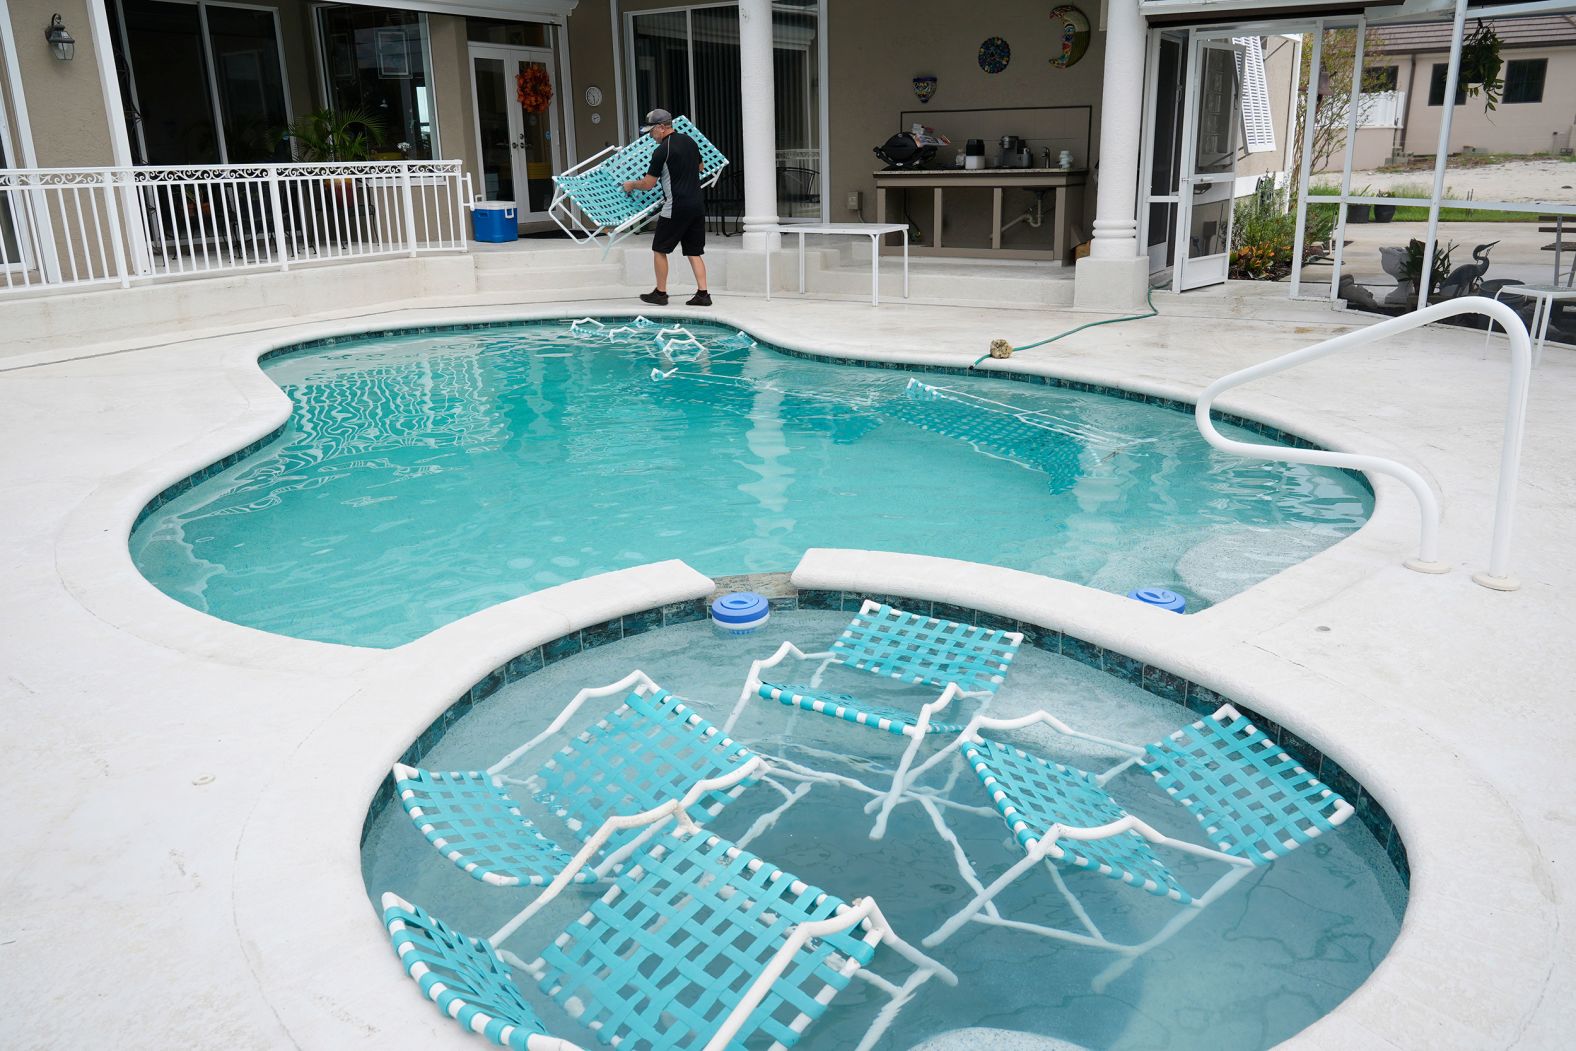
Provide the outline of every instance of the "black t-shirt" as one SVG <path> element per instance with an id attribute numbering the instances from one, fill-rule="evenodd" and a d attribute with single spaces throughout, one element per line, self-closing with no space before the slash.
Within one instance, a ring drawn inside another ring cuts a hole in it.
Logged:
<path id="1" fill-rule="evenodd" d="M 664 198 L 661 217 L 690 214 L 703 210 L 699 173 L 701 165 L 700 151 L 694 140 L 682 133 L 674 132 L 657 145 L 648 168 L 648 174 L 658 179 Z"/>

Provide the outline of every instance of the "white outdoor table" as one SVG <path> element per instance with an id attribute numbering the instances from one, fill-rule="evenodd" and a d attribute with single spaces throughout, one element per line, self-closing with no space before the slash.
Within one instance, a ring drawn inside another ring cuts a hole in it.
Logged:
<path id="1" fill-rule="evenodd" d="M 794 224 L 777 226 L 776 230 L 783 234 L 798 234 L 799 264 L 799 293 L 806 292 L 806 235 L 813 234 L 826 235 L 867 236 L 871 238 L 871 301 L 873 305 L 879 305 L 879 281 L 880 239 L 887 234 L 901 234 L 903 241 L 903 297 L 909 298 L 909 257 L 908 228 L 906 224 L 862 223 L 826 223 L 822 224 Z M 771 299 L 771 250 L 766 251 L 766 299 Z"/>
<path id="2" fill-rule="evenodd" d="M 1576 288 L 1550 284 L 1513 284 L 1504 286 L 1496 291 L 1494 298 L 1498 300 L 1506 294 L 1534 299 L 1534 310 L 1528 326 L 1529 335 L 1532 340 L 1533 364 L 1539 364 L 1546 339 L 1555 301 L 1576 300 Z M 1491 335 L 1494 325 L 1492 320 L 1488 330 Z"/>

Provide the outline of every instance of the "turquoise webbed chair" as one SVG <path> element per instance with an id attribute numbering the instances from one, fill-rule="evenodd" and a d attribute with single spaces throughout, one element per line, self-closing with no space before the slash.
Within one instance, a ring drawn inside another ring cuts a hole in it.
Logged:
<path id="1" fill-rule="evenodd" d="M 700 822 L 712 818 L 763 774 L 765 761 L 726 736 L 638 670 L 613 684 L 580 691 L 546 730 L 483 771 L 440 771 L 395 764 L 396 796 L 414 824 L 437 851 L 474 878 L 496 886 L 549 886 L 561 881 L 594 882 L 606 878 L 643 833 L 641 825 L 608 831 L 606 856 L 594 867 L 580 867 L 595 834 L 617 817 L 651 813 L 673 802 L 691 810 Z M 570 719 L 590 700 L 626 693 L 623 703 L 558 749 L 534 772 L 520 779 L 507 772 L 525 756 L 557 738 Z M 523 814 L 511 792 L 520 791 L 557 816 L 580 842 L 567 849 Z"/>
<path id="2" fill-rule="evenodd" d="M 754 662 L 723 732 L 730 732 L 752 698 L 764 699 L 904 737 L 908 740 L 889 788 L 879 790 L 847 778 L 836 778 L 836 782 L 873 795 L 870 809 L 878 811 L 870 837 L 880 839 L 923 741 L 933 735 L 956 735 L 962 725 L 937 718 L 958 698 L 989 700 L 999 689 L 1022 642 L 1022 633 L 981 627 L 907 612 L 868 599 L 827 651 L 808 653 L 785 641 L 771 657 Z M 829 691 L 821 686 L 824 673 L 834 664 L 912 685 L 943 688 L 941 694 L 914 710 L 862 700 L 854 695 Z M 821 661 L 807 683 L 768 682 L 765 675 L 789 658 Z M 778 756 L 773 765 L 779 769 L 793 766 Z M 812 776 L 821 772 L 800 770 Z"/>
<path id="3" fill-rule="evenodd" d="M 468 938 L 392 892 L 381 896 L 384 922 L 403 967 L 442 1012 L 498 1045 L 526 1051 L 570 1051 L 580 1045 L 553 1036 L 513 982 L 512 967 L 535 981 L 538 988 L 603 1044 L 663 1051 L 742 1049 L 751 1038 L 790 1048 L 855 976 L 891 997 L 857 1047 L 872 1047 L 917 988 L 934 975 L 955 986 L 956 975 L 897 936 L 870 897 L 846 903 L 708 832 L 674 806 L 669 831 L 644 841 L 607 892 L 528 963 L 501 946 L 515 931 L 509 926 L 487 939 Z M 867 970 L 881 944 L 887 944 L 915 968 L 904 982 L 897 984 Z"/>
<path id="4" fill-rule="evenodd" d="M 622 183 L 644 177 L 658 143 L 648 135 L 643 135 L 624 147 L 608 147 L 553 178 L 555 192 L 548 210 L 555 223 L 576 243 L 593 244 L 601 241 L 604 256 L 614 244 L 640 229 L 661 208 L 662 196 L 659 187 L 625 194 Z M 674 129 L 695 140 L 702 158 L 701 185 L 704 190 L 714 184 L 729 161 L 684 115 L 674 119 Z"/>
<path id="5" fill-rule="evenodd" d="M 1296 759 L 1229 704 L 1161 740 L 1141 747 L 1077 731 L 1045 711 L 1007 720 L 975 716 L 957 740 L 957 751 L 946 749 L 909 773 L 904 790 L 946 758 L 961 753 L 1025 856 L 985 887 L 929 794 L 907 793 L 928 812 L 939 836 L 954 846 L 962 877 L 975 893 L 973 899 L 922 941 L 925 946 L 939 945 L 970 921 L 999 925 L 1118 953 L 1122 956 L 1094 980 L 1097 991 L 1129 968 L 1136 959 L 1173 936 L 1248 874 L 1344 823 L 1354 811 L 1350 804 L 1297 763 Z M 1105 936 L 1058 871 L 1058 867 L 1094 872 L 1184 907 L 1150 939 L 1123 945 Z M 1197 821 L 1209 845 L 1172 838 L 1130 812 L 1107 791 L 1107 783 L 1136 765 Z M 1022 729 L 1040 722 L 1060 733 L 1111 748 L 1128 757 L 1097 776 L 1027 752 L 979 733 Z M 1073 930 L 1007 918 L 995 906 L 996 897 L 1024 874 L 1043 865 L 1077 918 L 1081 929 Z M 1161 859 L 1156 845 L 1225 864 L 1226 871 L 1202 893 L 1193 894 Z"/>

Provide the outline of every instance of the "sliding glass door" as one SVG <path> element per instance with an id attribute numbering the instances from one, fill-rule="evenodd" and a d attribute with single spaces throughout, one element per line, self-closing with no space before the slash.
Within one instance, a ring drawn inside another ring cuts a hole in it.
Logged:
<path id="1" fill-rule="evenodd" d="M 197 0 L 119 0 L 120 44 L 130 73 L 122 89 L 141 163 L 164 165 L 281 161 L 290 159 L 285 131 L 291 121 L 277 15 L 272 8 Z"/>
<path id="2" fill-rule="evenodd" d="M 713 196 L 713 207 L 742 206 L 743 123 L 739 87 L 741 71 L 737 4 L 724 4 L 628 14 L 627 23 L 630 59 L 631 112 L 636 120 L 649 110 L 660 107 L 689 116 L 699 129 L 732 161 Z M 816 0 L 778 0 L 773 5 L 774 73 L 775 78 L 778 209 L 782 218 L 821 219 L 819 30 Z M 723 201 L 731 191 L 739 201 Z"/>

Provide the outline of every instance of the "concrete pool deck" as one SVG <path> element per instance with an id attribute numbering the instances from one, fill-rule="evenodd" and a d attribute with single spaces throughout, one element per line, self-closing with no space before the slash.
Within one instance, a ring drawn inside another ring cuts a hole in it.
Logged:
<path id="1" fill-rule="evenodd" d="M 137 510 L 162 488 L 268 432 L 287 416 L 287 399 L 254 365 L 266 348 L 339 332 L 491 318 L 629 312 L 640 304 L 625 300 L 513 311 L 495 306 L 397 310 L 188 340 L 127 336 L 107 345 L 43 348 L 0 362 L 7 407 L 0 475 L 8 573 L 1 647 L 14 800 L 1 896 L 0 977 L 12 1007 L 0 1016 L 0 1044 L 20 1048 L 116 1043 L 150 1047 L 485 1047 L 433 1010 L 400 973 L 360 881 L 357 835 L 372 791 L 401 749 L 467 685 L 534 643 L 617 614 L 707 593 L 709 580 L 672 562 L 574 583 L 493 607 L 392 651 L 295 641 L 218 621 L 166 599 L 133 570 L 124 539 Z M 1576 1019 L 1576 788 L 1568 771 L 1576 730 L 1567 702 L 1576 661 L 1576 608 L 1561 596 L 1576 583 L 1576 491 L 1569 462 L 1576 426 L 1561 410 L 1576 382 L 1576 356 L 1551 347 L 1533 378 L 1512 568 L 1522 590 L 1492 593 L 1469 580 L 1486 562 L 1506 387 L 1505 345 L 1467 331 L 1433 328 L 1246 387 L 1221 404 L 1335 448 L 1393 456 L 1420 469 L 1441 494 L 1443 577 L 1402 569 L 1416 544 L 1416 505 L 1399 484 L 1377 477 L 1374 519 L 1349 540 L 1199 615 L 1182 618 L 1064 582 L 960 563 L 864 553 L 812 552 L 794 573 L 800 586 L 921 595 L 1059 627 L 1243 699 L 1337 759 L 1383 802 L 1408 843 L 1413 895 L 1399 941 L 1377 973 L 1340 1008 L 1290 1042 L 1314 1048 L 1565 1048 Z M 1265 295 L 1157 297 L 1161 317 L 1083 332 L 1004 365 L 1190 400 L 1214 377 L 1370 320 Z M 997 336 L 1020 344 L 1091 320 L 1076 313 L 720 297 L 713 316 L 773 342 L 845 356 L 967 365 Z"/>

